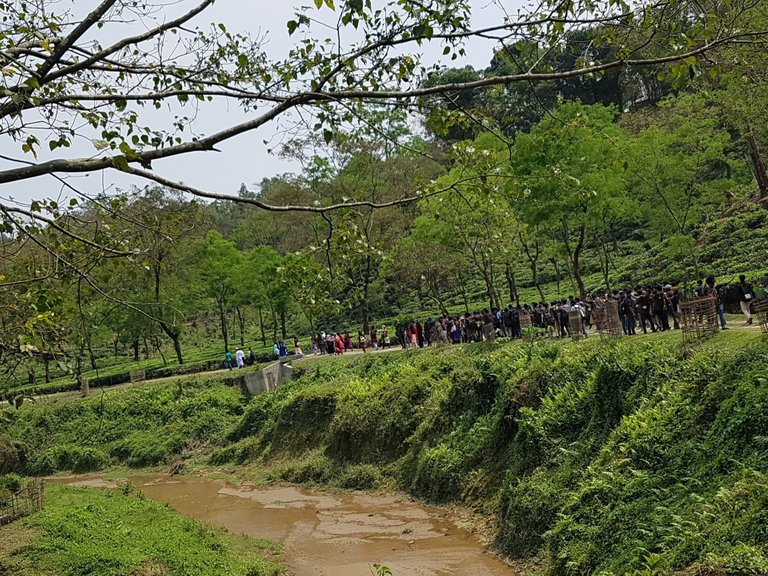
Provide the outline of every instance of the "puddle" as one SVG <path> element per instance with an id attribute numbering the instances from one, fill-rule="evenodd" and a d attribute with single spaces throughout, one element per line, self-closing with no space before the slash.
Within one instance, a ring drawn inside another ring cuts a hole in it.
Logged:
<path id="1" fill-rule="evenodd" d="M 255 488 L 247 486 L 236 487 L 219 480 L 191 477 L 169 479 L 154 476 L 129 478 L 149 497 L 170 504 L 181 513 L 228 529 L 233 532 L 280 541 L 285 546 L 287 569 L 296 576 L 364 576 L 372 574 L 372 563 L 377 562 L 387 565 L 395 576 L 428 576 L 461 575 L 514 576 L 515 572 L 486 551 L 473 535 L 458 526 L 442 511 L 393 496 L 378 496 L 361 493 L 334 495 L 293 487 Z M 80 486 L 111 487 L 116 484 L 98 479 L 78 478 L 63 482 Z"/>

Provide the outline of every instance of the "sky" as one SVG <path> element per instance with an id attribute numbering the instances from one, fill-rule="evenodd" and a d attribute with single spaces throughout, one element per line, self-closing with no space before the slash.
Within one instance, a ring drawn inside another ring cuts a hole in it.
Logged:
<path id="1" fill-rule="evenodd" d="M 296 162 L 269 153 L 269 148 L 275 146 L 275 137 L 280 124 L 271 123 L 258 130 L 223 143 L 218 148 L 220 152 L 195 153 L 154 162 L 153 169 L 165 177 L 184 182 L 199 189 L 224 194 L 236 194 L 243 182 L 251 189 L 264 178 L 288 172 L 301 172 L 301 166 Z M 298 39 L 288 35 L 286 23 L 300 6 L 310 4 L 309 0 L 218 0 L 214 5 L 196 18 L 193 23 L 205 29 L 210 22 L 223 23 L 233 32 L 247 32 L 257 36 L 266 35 L 266 52 L 276 59 L 287 53 Z M 0 185 L 0 199 L 12 198 L 23 203 L 44 197 L 62 199 L 73 195 L 52 177 L 41 177 L 29 181 Z M 222 102 L 203 106 L 196 120 L 195 132 L 206 134 L 247 119 L 246 115 L 235 105 Z M 133 184 L 144 186 L 145 181 L 110 171 L 68 177 L 67 181 L 75 187 L 90 194 L 127 188 Z M 502 21 L 504 10 L 513 15 L 522 4 L 522 0 L 471 0 L 473 27 L 497 26 Z M 467 43 L 467 58 L 444 63 L 449 66 L 469 65 L 481 69 L 487 66 L 492 56 L 492 44 L 480 40 Z M 96 151 L 86 144 L 78 144 L 67 150 L 67 156 L 92 156 Z M 0 142 L 0 153 L 20 158 L 19 143 Z M 425 51 L 426 60 L 430 63 L 441 61 L 441 48 L 436 46 Z M 170 14 L 184 13 L 194 2 L 185 0 L 168 9 Z M 50 153 L 46 148 L 40 152 L 39 161 L 60 157 L 61 152 Z M 93 0 L 84 5 L 78 0 L 77 9 L 89 9 L 97 3 Z M 8 165 L 2 161 L 0 168 Z"/>

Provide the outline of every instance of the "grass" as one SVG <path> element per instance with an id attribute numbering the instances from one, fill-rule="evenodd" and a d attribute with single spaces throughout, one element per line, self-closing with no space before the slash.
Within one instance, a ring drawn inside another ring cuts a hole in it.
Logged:
<path id="1" fill-rule="evenodd" d="M 5 436 L 15 439 L 6 445 L 6 452 L 0 451 L 0 471 L 4 467 L 3 456 L 9 461 L 16 461 L 23 472 L 30 474 L 49 474 L 62 471 L 79 473 L 98 470 L 117 465 L 134 467 L 165 466 L 173 462 L 182 463 L 194 455 L 225 443 L 229 429 L 239 420 L 246 402 L 239 390 L 221 379 L 191 378 L 188 379 L 111 391 L 83 400 L 64 399 L 35 403 L 25 403 L 20 410 L 4 409 L 10 421 L 5 425 Z M 0 427 L 0 439 L 4 435 Z"/>
<path id="2" fill-rule="evenodd" d="M 587 573 L 622 575 L 644 570 L 650 561 L 662 573 L 765 573 L 768 569 L 768 417 L 768 348 L 758 329 L 725 331 L 696 346 L 684 346 L 679 331 L 615 340 L 499 342 L 436 349 L 306 360 L 296 366 L 299 378 L 269 394 L 247 399 L 216 378 L 114 391 L 103 398 L 26 406 L 12 413 L 5 434 L 26 456 L 6 459 L 27 474 L 121 466 L 161 466 L 185 462 L 188 471 L 212 472 L 249 480 L 298 482 L 343 489 L 396 488 L 428 501 L 466 503 L 494 518 L 498 527 L 495 547 L 512 558 L 531 561 L 552 576 Z"/>
<path id="3" fill-rule="evenodd" d="M 180 515 L 166 505 L 154 502 L 127 489 L 106 491 L 51 485 L 46 489 L 46 510 L 0 529 L 0 574 L 13 574 L 17 576 L 217 576 L 264 576 L 281 574 L 280 558 L 281 550 L 277 544 L 234 535 Z"/>

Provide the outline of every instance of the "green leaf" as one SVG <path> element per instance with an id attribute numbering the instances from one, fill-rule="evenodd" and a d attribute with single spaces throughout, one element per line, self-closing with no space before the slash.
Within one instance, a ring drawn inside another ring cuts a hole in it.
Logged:
<path id="1" fill-rule="evenodd" d="M 319 9 L 321 8 L 323 4 L 323 0 L 314 0 L 314 3 L 317 9 Z"/>
<path id="2" fill-rule="evenodd" d="M 130 172 L 130 167 L 126 157 L 123 155 L 117 155 L 112 158 L 112 165 L 119 170 L 126 172 Z"/>
<path id="3" fill-rule="evenodd" d="M 330 143 L 333 139 L 334 136 L 333 131 L 326 129 L 323 132 L 323 136 L 326 143 Z"/>

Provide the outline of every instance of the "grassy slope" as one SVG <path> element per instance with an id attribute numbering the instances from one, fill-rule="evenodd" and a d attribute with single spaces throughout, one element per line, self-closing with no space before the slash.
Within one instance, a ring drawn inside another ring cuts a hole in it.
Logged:
<path id="1" fill-rule="evenodd" d="M 716 272 L 722 281 L 735 281 L 736 275 L 743 273 L 754 279 L 765 273 L 765 247 L 768 240 L 768 210 L 751 204 L 734 209 L 703 225 L 696 232 L 699 242 L 696 251 L 701 277 Z M 679 254 L 662 243 L 648 243 L 629 239 L 618 243 L 612 254 L 614 268 L 610 275 L 613 288 L 632 288 L 637 284 L 693 281 L 696 274 L 692 253 Z M 85 370 L 84 377 L 93 380 L 135 370 L 172 369 L 178 366 L 168 339 L 161 339 L 167 364 L 158 356 L 134 362 L 130 355 L 112 356 L 112 346 L 105 340 L 96 348 L 99 370 Z M 223 362 L 223 344 L 215 328 L 198 326 L 183 331 L 182 344 L 186 365 L 204 362 Z M 37 368 L 38 384 L 31 386 L 26 383 L 24 370 L 17 370 L 13 378 L 0 382 L 0 394 L 44 391 L 74 384 L 73 365 L 65 371 L 52 365 L 53 382 L 48 386 L 42 382 L 43 367 L 41 363 Z M 388 302 L 387 318 L 378 316 L 373 322 L 392 324 L 397 317 L 422 318 L 440 313 L 427 299 L 420 304 L 414 294 L 402 294 L 403 301 L 394 307 Z M 541 261 L 539 271 L 546 300 L 561 299 L 577 292 L 563 269 L 564 277 L 559 285 L 555 282 L 551 264 Z M 588 291 L 604 290 L 604 281 L 596 251 L 592 247 L 583 255 L 584 279 Z M 540 297 L 532 282 L 527 261 L 520 255 L 516 262 L 517 280 L 522 303 L 539 301 Z M 480 278 L 475 278 L 466 285 L 471 310 L 478 310 L 489 306 Z M 251 345 L 256 354 L 271 354 L 272 347 L 269 339 L 264 347 L 258 339 L 256 322 L 249 322 L 246 346 Z M 289 337 L 296 332 L 308 346 L 307 328 L 302 316 L 289 319 Z M 447 300 L 450 312 L 457 315 L 464 312 L 465 306 L 460 295 L 456 294 Z M 495 282 L 505 305 L 510 303 L 505 279 L 500 275 Z M 355 330 L 360 320 L 352 318 L 338 322 L 335 328 Z M 738 303 L 731 298 L 729 304 L 734 311 L 738 311 Z M 233 350 L 240 341 L 234 337 L 230 346 Z M 101 340 L 111 338 L 111 333 L 105 330 Z M 217 324 L 212 318 L 208 323 Z"/>
<path id="2" fill-rule="evenodd" d="M 768 352 L 757 333 L 723 333 L 693 353 L 677 345 L 679 333 L 610 344 L 596 340 L 573 345 L 506 346 L 485 352 L 482 348 L 355 360 L 343 371 L 332 363 L 318 364 L 298 384 L 252 402 L 232 437 L 239 441 L 215 453 L 214 463 L 281 463 L 277 473 L 283 479 L 368 487 L 389 478 L 417 496 L 436 501 L 462 501 L 478 505 L 499 518 L 498 548 L 514 558 L 547 557 L 550 574 L 627 573 L 651 563 L 668 571 L 704 568 L 728 572 L 768 572 L 768 479 L 766 475 L 768 460 L 768 385 L 761 378 L 768 373 Z"/>
<path id="3" fill-rule="evenodd" d="M 13 442 L 6 442 L 5 468 L 14 467 L 29 474 L 47 474 L 59 471 L 84 472 L 103 469 L 111 465 L 142 467 L 159 465 L 185 458 L 208 447 L 226 443 L 226 433 L 242 414 L 245 401 L 238 389 L 224 384 L 222 379 L 189 378 L 182 381 L 117 390 L 97 394 L 86 400 L 64 400 L 34 404 L 27 403 L 18 411 L 5 409 L 11 419 L 6 434 Z M 0 473 L 4 468 L 2 432 L 0 427 Z"/>
<path id="4" fill-rule="evenodd" d="M 21 576 L 125 576 L 148 575 L 185 576 L 267 576 L 281 573 L 280 567 L 271 557 L 281 552 L 277 545 L 229 534 L 178 514 L 169 507 L 143 498 L 140 494 L 50 485 L 46 492 L 46 510 L 0 529 L 0 540 L 8 544 L 0 547 L 0 573 Z"/>
<path id="5" fill-rule="evenodd" d="M 190 385 L 180 391 L 174 384 L 113 392 L 102 407 L 99 398 L 53 406 L 24 406 L 8 429 L 14 441 L 27 445 L 26 471 L 78 470 L 118 463 L 133 465 L 166 463 L 188 455 L 210 454 L 210 463 L 245 476 L 268 467 L 273 478 L 363 488 L 394 484 L 427 500 L 469 503 L 498 518 L 497 548 L 515 558 L 545 557 L 550 574 L 625 574 L 653 564 L 648 574 L 705 569 L 717 573 L 768 573 L 768 382 L 768 349 L 757 332 L 730 331 L 690 351 L 681 346 L 679 332 L 607 343 L 596 338 L 580 343 L 501 344 L 349 358 L 306 363 L 303 378 L 270 394 L 252 399 L 245 407 L 235 391 L 213 381 Z M 77 449 L 98 451 L 94 466 L 76 466 L 68 455 Z"/>

